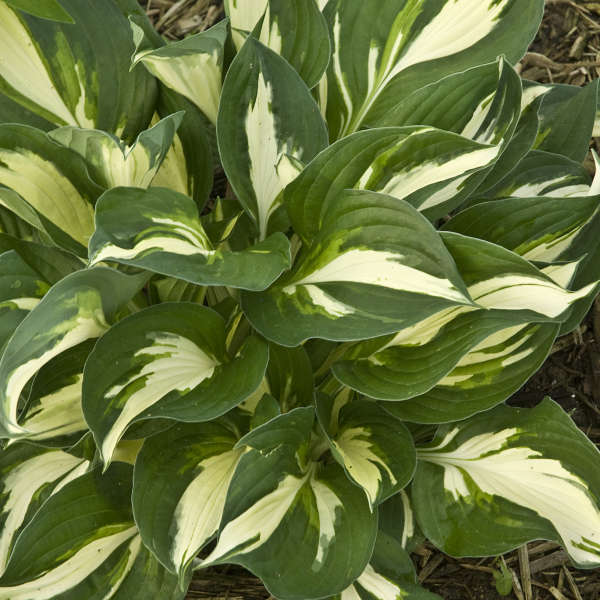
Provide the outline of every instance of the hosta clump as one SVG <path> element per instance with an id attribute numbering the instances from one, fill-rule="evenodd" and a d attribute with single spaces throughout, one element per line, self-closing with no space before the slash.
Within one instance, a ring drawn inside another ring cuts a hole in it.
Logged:
<path id="1" fill-rule="evenodd" d="M 135 0 L 1 0 L 0 5 L 0 240 L 1 438 L 0 600 L 182 598 L 194 570 L 234 562 L 257 574 L 276 599 L 422 599 L 438 597 L 418 586 L 409 554 L 424 537 L 453 556 L 497 555 L 537 538 L 559 541 L 580 568 L 600 565 L 600 458 L 596 449 L 557 404 L 547 398 L 530 410 L 504 404 L 542 364 L 556 338 L 576 328 L 598 291 L 600 247 L 600 183 L 583 168 L 596 112 L 597 83 L 583 89 L 523 82 L 513 67 L 527 48 L 541 19 L 543 0 L 320 0 L 228 0 L 226 20 L 203 33 L 169 44 L 155 33 Z M 229 185 L 212 196 L 214 167 L 223 167 Z"/>

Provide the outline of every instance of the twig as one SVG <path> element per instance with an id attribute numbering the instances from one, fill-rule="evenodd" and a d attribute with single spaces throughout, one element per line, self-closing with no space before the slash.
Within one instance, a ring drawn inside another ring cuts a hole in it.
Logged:
<path id="1" fill-rule="evenodd" d="M 576 600 L 584 600 L 573 577 L 569 570 L 563 565 L 563 571 L 564 573 L 570 588 Z"/>
<path id="2" fill-rule="evenodd" d="M 529 558 L 527 544 L 526 544 L 518 548 L 519 563 L 522 587 L 525 595 L 525 600 L 532 600 L 533 596 Z"/>

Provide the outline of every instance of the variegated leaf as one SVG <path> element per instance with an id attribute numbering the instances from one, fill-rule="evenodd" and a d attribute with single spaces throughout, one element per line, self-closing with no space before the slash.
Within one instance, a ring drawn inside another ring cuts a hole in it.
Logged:
<path id="1" fill-rule="evenodd" d="M 126 16 L 134 15 L 143 20 L 144 27 L 149 33 L 153 30 L 136 0 L 108 0 L 102 4 L 69 0 L 61 0 L 60 5 L 77 25 L 57 22 L 39 18 L 41 12 L 53 8 L 47 3 L 18 1 L 19 7 L 38 15 L 34 16 L 14 10 L 4 1 L 0 2 L 0 53 L 3 59 L 0 69 L 1 94 L 0 99 L 0 122 L 20 122 L 50 128 L 51 124 L 95 128 L 111 132 L 131 142 L 150 120 L 156 95 L 156 82 L 144 69 L 129 74 L 129 57 L 134 49 Z M 20 106 L 21 115 L 14 107 Z"/>
<path id="2" fill-rule="evenodd" d="M 62 6 L 58 0 L 50 0 L 40 3 L 35 0 L 5 0 L 8 5 L 14 8 L 38 17 L 54 21 L 59 21 L 67 23 L 73 23 L 72 19 Z"/>
<path id="3" fill-rule="evenodd" d="M 97 469 L 67 481 L 80 467 L 76 467 L 59 482 L 53 493 L 31 520 L 16 541 L 4 574 L 0 578 L 0 600 L 75 600 L 83 598 L 110 598 L 116 600 L 140 600 L 150 598 L 160 598 L 166 600 L 182 600 L 186 593 L 178 585 L 177 578 L 162 567 L 143 545 L 132 518 L 130 501 L 132 468 L 124 463 L 118 463 L 102 476 Z M 58 472 L 60 451 L 52 451 L 40 456 L 41 460 L 57 457 L 52 468 Z"/>
<path id="4" fill-rule="evenodd" d="M 445 552 L 455 556 L 493 555 L 503 553 L 531 540 L 543 538 L 561 542 L 574 562 L 583 568 L 600 565 L 600 453 L 557 404 L 547 399 L 533 409 L 519 409 L 503 406 L 463 422 L 442 427 L 431 444 L 418 450 L 419 464 L 412 491 L 418 522 L 429 539 Z"/>
<path id="5" fill-rule="evenodd" d="M 197 107 L 182 96 L 161 85 L 159 97 L 158 111 L 163 118 L 180 111 L 184 111 L 183 121 L 174 138 L 173 144 L 167 153 L 151 185 L 158 187 L 167 187 L 173 190 L 187 195 L 193 198 L 199 207 L 203 207 L 208 199 L 213 186 L 213 154 L 217 152 L 212 148 L 214 132 L 209 133 L 205 118 Z"/>
<path id="6" fill-rule="evenodd" d="M 1 490 L 0 511 L 2 515 L 2 526 L 0 530 L 0 573 L 4 572 L 11 552 L 18 536 L 37 511 L 50 496 L 57 492 L 69 482 L 86 472 L 90 464 L 88 460 L 60 450 L 51 450 L 24 443 L 18 443 L 0 451 L 0 480 Z"/>
<path id="7" fill-rule="evenodd" d="M 134 295 L 145 281 L 138 276 L 132 277 L 107 268 L 96 268 L 89 270 L 79 271 L 64 278 L 50 289 L 40 302 L 19 325 L 10 339 L 0 361 L 0 401 L 2 437 L 25 437 L 29 432 L 18 424 L 17 415 L 20 397 L 26 385 L 39 369 L 61 353 L 87 340 L 96 338 L 106 331 L 118 310 Z"/>
<path id="8" fill-rule="evenodd" d="M 264 376 L 268 359 L 268 346 L 256 337 L 249 338 L 237 357 L 229 357 L 225 348 L 225 323 L 215 311 L 200 305 L 188 303 L 164 303 L 141 311 L 124 319 L 110 329 L 98 342 L 85 366 L 83 382 L 83 409 L 86 420 L 94 435 L 105 465 L 110 463 L 115 446 L 129 426 L 136 421 L 163 417 L 190 422 L 208 421 L 225 413 L 248 397 L 260 384 Z"/>
<path id="9" fill-rule="evenodd" d="M 113 261 L 138 267 L 200 285 L 224 285 L 254 290 L 266 289 L 290 265 L 290 247 L 287 238 L 281 233 L 274 234 L 263 242 L 239 252 L 213 249 L 200 221 L 197 206 L 191 198 L 165 188 L 150 188 L 146 191 L 135 188 L 116 188 L 105 193 L 98 202 L 96 210 L 96 229 L 90 241 L 89 253 L 91 264 L 106 261 Z"/>
<path id="10" fill-rule="evenodd" d="M 463 356 L 451 372 L 438 381 L 437 385 L 424 394 L 402 402 L 387 402 L 381 403 L 387 411 L 403 420 L 419 423 L 444 423 L 463 419 L 496 406 L 508 398 L 526 383 L 529 378 L 539 369 L 548 355 L 559 330 L 559 324 L 539 323 L 528 325 L 520 325 L 500 330 L 486 338 Z"/>
<path id="11" fill-rule="evenodd" d="M 249 320 L 262 334 L 280 344 L 292 346 L 312 337 L 339 340 L 364 339 L 393 332 L 416 324 L 444 309 L 473 304 L 447 250 L 429 222 L 407 203 L 392 197 L 365 191 L 346 190 L 332 197 L 323 207 L 320 231 L 298 257 L 291 273 L 282 278 L 266 292 L 242 295 L 242 305 Z"/>
<path id="12" fill-rule="evenodd" d="M 234 449 L 238 437 L 223 424 L 212 422 L 200 424 L 179 424 L 165 432 L 154 436 L 146 440 L 135 464 L 133 494 L 132 498 L 134 515 L 142 539 L 147 546 L 167 568 L 183 577 L 200 549 L 216 534 L 220 525 L 230 480 L 245 449 Z"/>
<path id="13" fill-rule="evenodd" d="M 64 146 L 78 153 L 84 160 L 94 180 L 104 188 L 127 186 L 146 188 L 151 184 L 173 142 L 176 132 L 182 121 L 183 113 L 181 112 L 161 120 L 151 128 L 139 134 L 135 143 L 131 146 L 126 145 L 115 137 L 103 131 L 70 127 L 64 127 L 50 132 L 49 137 Z"/>
<path id="14" fill-rule="evenodd" d="M 40 275 L 25 262 L 15 250 L 8 250 L 0 255 L 0 349 L 4 346 L 18 325 L 38 303 L 51 286 Z"/>
<path id="15" fill-rule="evenodd" d="M 263 16 L 268 6 L 269 0 L 224 0 L 225 11 L 231 23 L 232 33 L 233 40 L 237 49 L 241 48 L 246 38 Z"/>
<path id="16" fill-rule="evenodd" d="M 49 447 L 69 447 L 76 443 L 89 430 L 82 411 L 82 385 L 84 364 L 96 340 L 88 340 L 60 354 L 43 366 L 33 380 L 32 388 L 26 403 L 18 418 L 19 425 L 28 432 L 27 441 Z"/>
<path id="17" fill-rule="evenodd" d="M 225 563 L 239 563 L 260 577 L 271 594 L 283 600 L 302 600 L 327 596 L 341 592 L 362 573 L 372 553 L 377 524 L 376 513 L 372 513 L 362 490 L 350 482 L 337 464 L 322 466 L 309 462 L 305 470 L 300 469 L 296 457 L 287 449 L 281 448 L 268 454 L 253 450 L 243 456 L 234 474 L 227 499 L 219 537 L 215 548 L 203 562 L 203 566 Z"/>
<path id="18" fill-rule="evenodd" d="M 486 240 L 504 247 L 529 260 L 541 262 L 553 262 L 558 260 L 570 247 L 584 227 L 591 222 L 600 205 L 600 196 L 589 196 L 566 198 L 562 197 L 556 198 L 509 198 L 480 203 L 461 212 L 444 225 L 445 230 Z"/>
<path id="19" fill-rule="evenodd" d="M 294 68 L 310 89 L 318 84 L 324 74 L 330 59 L 331 49 L 328 26 L 315 0 L 268 0 L 264 14 L 264 19 L 258 35 L 261 42 L 272 50 L 284 57 Z M 234 41 L 239 34 L 234 30 Z M 232 21 L 232 27 L 239 27 L 236 23 Z M 233 0 L 240 4 L 245 0 Z M 233 13 L 236 17 L 239 12 L 234 10 Z M 256 4 L 261 4 L 261 0 Z M 253 25 L 250 30 L 254 29 Z"/>
<path id="20" fill-rule="evenodd" d="M 137 48 L 132 57 L 132 65 L 142 63 L 150 73 L 156 77 L 167 87 L 184 96 L 198 107 L 211 123 L 216 124 L 221 88 L 225 41 L 227 36 L 227 22 L 223 21 L 207 30 L 179 41 L 165 45 L 156 49 L 149 48 L 144 30 L 132 21 L 133 36 Z"/>
<path id="21" fill-rule="evenodd" d="M 333 365 L 332 371 L 340 382 L 372 398 L 397 401 L 408 400 L 427 392 L 455 368 L 463 356 L 494 332 L 512 325 L 519 320 L 495 310 L 484 310 L 466 306 L 459 306 L 442 310 L 417 324 L 386 337 L 359 343 L 345 353 L 342 360 Z"/>
<path id="22" fill-rule="evenodd" d="M 359 132 L 335 143 L 319 154 L 285 190 L 284 197 L 295 230 L 303 239 L 310 240 L 322 226 L 323 215 L 329 205 L 342 190 L 354 188 L 372 190 L 405 200 L 427 216 L 433 218 L 459 206 L 477 186 L 486 168 L 493 165 L 499 154 L 501 147 L 481 144 L 455 134 L 424 126 L 373 129 Z"/>
<path id="23" fill-rule="evenodd" d="M 327 145 L 327 129 L 309 89 L 289 63 L 251 36 L 237 55 L 229 69 L 224 85 L 217 124 L 217 135 L 221 160 L 229 181 L 238 199 L 255 223 L 261 240 L 268 234 L 269 219 L 281 201 L 281 192 L 297 175 L 303 163 L 307 163 Z"/>
<path id="24" fill-rule="evenodd" d="M 426 125 L 458 134 L 483 144 L 505 145 L 510 141 L 521 115 L 522 93 L 521 81 L 514 69 L 505 59 L 501 58 L 494 62 L 453 74 L 417 90 L 405 98 L 376 123 L 377 127 Z"/>
<path id="25" fill-rule="evenodd" d="M 63 147 L 52 140 L 43 132 L 28 126 L 5 124 L 0 126 L 0 184 L 14 191 L 0 188 L 0 204 L 8 208 L 45 233 L 58 245 L 81 256 L 85 254 L 88 241 L 94 229 L 94 203 L 103 190 L 90 179 L 84 160 L 74 152 Z"/>
<path id="26" fill-rule="evenodd" d="M 401 421 L 393 418 L 374 402 L 362 399 L 348 399 L 342 396 L 335 399 L 328 397 L 320 397 L 317 401 L 317 412 L 322 427 L 328 439 L 333 456 L 344 469 L 349 478 L 364 490 L 372 508 L 398 492 L 407 485 L 412 478 L 416 464 L 416 458 L 412 437 Z"/>
<path id="27" fill-rule="evenodd" d="M 510 173 L 495 185 L 488 189 L 482 194 L 482 198 L 495 199 L 513 197 L 527 198 L 536 196 L 551 197 L 573 197 L 589 195 L 592 180 L 582 165 L 566 157 L 537 150 L 533 150 L 526 155 Z"/>
<path id="28" fill-rule="evenodd" d="M 328 70 L 326 91 L 321 101 L 326 107 L 331 139 L 337 139 L 354 132 L 364 126 L 376 123 L 412 92 L 451 74 L 493 61 L 503 52 L 513 64 L 520 59 L 536 32 L 542 15 L 543 1 L 506 0 L 490 3 L 475 0 L 420 0 L 399 4 L 394 0 L 368 0 L 356 3 L 337 0 L 328 3 L 323 11 L 329 23 L 334 46 L 332 59 Z"/>

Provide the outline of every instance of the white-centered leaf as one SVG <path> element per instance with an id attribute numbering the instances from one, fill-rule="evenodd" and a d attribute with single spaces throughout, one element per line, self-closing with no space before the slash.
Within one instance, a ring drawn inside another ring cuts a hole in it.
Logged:
<path id="1" fill-rule="evenodd" d="M 534 409 L 497 408 L 493 411 L 460 423 L 443 427 L 430 445 L 418 450 L 420 464 L 413 487 L 413 498 L 418 520 L 426 535 L 446 552 L 455 555 L 473 555 L 504 552 L 531 539 L 543 538 L 560 540 L 575 563 L 581 566 L 597 566 L 600 562 L 600 519 L 598 466 L 600 459 L 598 451 L 556 403 L 547 399 Z"/>
<path id="2" fill-rule="evenodd" d="M 265 373 L 268 352 L 265 344 L 252 337 L 233 360 L 226 355 L 224 322 L 216 312 L 197 304 L 187 303 L 164 303 L 139 312 L 121 321 L 107 332 L 96 345 L 85 366 L 83 388 L 83 408 L 86 420 L 95 437 L 105 465 L 109 465 L 117 443 L 131 424 L 144 418 L 173 417 L 179 420 L 196 422 L 210 420 L 225 413 L 248 397 L 259 385 Z"/>

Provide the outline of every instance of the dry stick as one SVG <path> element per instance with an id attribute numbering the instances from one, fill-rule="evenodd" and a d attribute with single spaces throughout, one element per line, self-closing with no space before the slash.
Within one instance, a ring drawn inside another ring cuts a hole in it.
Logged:
<path id="1" fill-rule="evenodd" d="M 555 587 L 550 587 L 548 591 L 549 591 L 556 600 L 569 600 L 567 597 L 562 594 L 562 592 Z"/>
<path id="2" fill-rule="evenodd" d="M 518 600 L 525 600 L 521 586 L 517 575 L 514 570 L 510 569 L 510 572 L 512 577 L 513 587 L 513 591 Z"/>
<path id="3" fill-rule="evenodd" d="M 420 583 L 423 583 L 440 565 L 444 560 L 444 556 L 441 554 L 439 554 L 429 561 L 419 574 L 418 578 Z"/>
<path id="4" fill-rule="evenodd" d="M 569 570 L 563 565 L 563 571 L 565 575 L 570 588 L 576 600 L 584 600 L 573 577 Z"/>
<path id="5" fill-rule="evenodd" d="M 562 550 L 560 550 L 530 563 L 530 572 L 532 576 L 542 571 L 560 566 L 567 562 L 568 558 L 567 553 Z"/>
<path id="6" fill-rule="evenodd" d="M 155 25 L 155 29 L 160 29 L 171 17 L 175 13 L 184 5 L 189 1 L 187 0 L 180 0 L 172 5 Z"/>
<path id="7" fill-rule="evenodd" d="M 519 563 L 522 587 L 525 595 L 525 600 L 532 600 L 533 594 L 531 582 L 531 578 L 529 558 L 527 544 L 526 544 L 518 548 Z"/>

